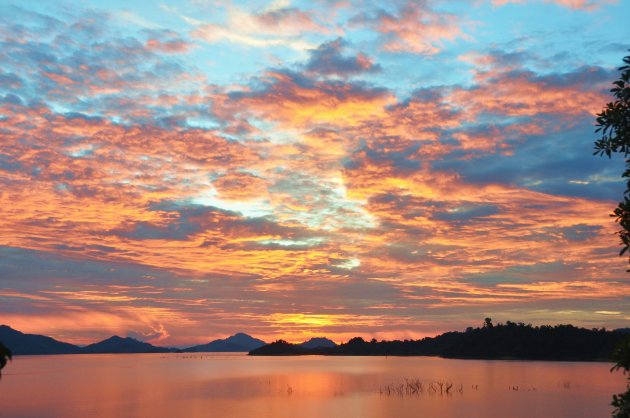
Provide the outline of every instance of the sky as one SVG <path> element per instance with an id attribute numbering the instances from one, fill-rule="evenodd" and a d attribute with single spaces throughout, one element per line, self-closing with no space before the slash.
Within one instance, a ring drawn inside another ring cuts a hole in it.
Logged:
<path id="1" fill-rule="evenodd" d="M 118 334 L 165 346 L 203 343 L 242 331 L 266 340 L 302 341 L 313 336 L 327 336 L 339 342 L 358 335 L 376 339 L 415 338 L 481 325 L 485 316 L 500 321 L 616 328 L 630 325 L 630 281 L 611 213 L 624 192 L 623 159 L 593 156 L 595 116 L 612 97 L 609 91 L 628 50 L 630 2 L 625 0 L 431 0 L 382 2 L 354 0 L 274 1 L 5 1 L 0 2 L 0 322 L 24 332 L 43 334 L 82 345 Z"/>

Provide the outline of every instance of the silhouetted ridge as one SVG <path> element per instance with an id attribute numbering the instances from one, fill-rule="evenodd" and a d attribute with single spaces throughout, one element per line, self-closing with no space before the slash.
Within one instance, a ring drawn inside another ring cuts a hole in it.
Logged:
<path id="1" fill-rule="evenodd" d="M 157 347 L 145 342 L 142 342 L 129 337 L 124 338 L 117 336 L 113 336 L 98 343 L 91 344 L 81 349 L 82 353 L 163 353 L 173 351 L 170 349 L 161 347 Z"/>
<path id="2" fill-rule="evenodd" d="M 218 339 L 205 344 L 194 346 L 181 350 L 185 352 L 248 352 L 265 345 L 267 343 L 243 333 L 238 333 L 225 339 Z"/>
<path id="3" fill-rule="evenodd" d="M 299 345 L 280 340 L 267 345 L 262 341 L 240 333 L 222 340 L 216 340 L 204 345 L 194 346 L 184 350 L 159 347 L 133 339 L 114 336 L 103 341 L 82 348 L 41 335 L 25 334 L 5 325 L 0 325 L 0 339 L 15 355 L 36 354 L 124 353 L 158 353 L 186 351 L 248 351 L 252 355 L 298 355 L 309 354 L 332 355 L 382 355 L 411 356 L 437 356 L 457 358 L 486 359 L 576 360 L 609 360 L 614 346 L 627 335 L 627 329 L 608 331 L 604 329 L 586 329 L 568 325 L 544 326 L 537 327 L 509 321 L 505 324 L 492 325 L 489 318 L 482 328 L 469 328 L 464 332 L 448 332 L 438 336 L 425 338 L 421 340 L 367 341 L 360 337 L 353 338 L 344 344 L 338 345 L 326 338 L 314 338 Z"/>
<path id="4" fill-rule="evenodd" d="M 334 347 L 338 345 L 333 341 L 327 338 L 318 337 L 314 337 L 300 344 L 301 347 L 311 349 L 315 348 L 328 347 Z"/>
<path id="5" fill-rule="evenodd" d="M 73 354 L 80 353 L 81 349 L 74 345 L 67 343 L 58 341 L 50 337 L 32 334 L 26 334 L 5 325 L 0 325 L 0 340 L 4 343 L 6 347 L 10 349 L 13 355 L 32 355 L 55 354 Z"/>
<path id="6" fill-rule="evenodd" d="M 0 338 L 14 355 L 78 354 L 141 353 L 192 352 L 212 351 L 217 352 L 248 352 L 254 349 L 265 345 L 265 342 L 243 333 L 238 333 L 225 339 L 213 341 L 207 344 L 194 346 L 183 350 L 174 348 L 160 347 L 128 337 L 113 336 L 102 341 L 83 347 L 79 347 L 75 345 L 58 341 L 46 336 L 39 335 L 25 334 L 6 325 L 0 325 Z"/>
<path id="7" fill-rule="evenodd" d="M 626 334 L 614 331 L 578 328 L 571 325 L 543 326 L 537 327 L 508 321 L 507 323 L 494 326 L 489 322 L 481 328 L 470 328 L 465 332 L 448 332 L 438 336 L 425 338 L 420 340 L 366 341 L 360 337 L 356 337 L 343 344 L 333 347 L 307 348 L 281 341 L 251 351 L 249 355 L 292 355 L 307 354 L 330 355 L 354 355 L 437 356 L 455 358 L 488 359 L 570 360 L 582 361 L 609 360 L 614 347 Z"/>
<path id="8" fill-rule="evenodd" d="M 251 355 L 293 355 L 312 354 L 316 354 L 311 351 L 313 351 L 295 344 L 289 343 L 283 340 L 279 340 L 263 346 L 254 350 L 249 353 Z"/>

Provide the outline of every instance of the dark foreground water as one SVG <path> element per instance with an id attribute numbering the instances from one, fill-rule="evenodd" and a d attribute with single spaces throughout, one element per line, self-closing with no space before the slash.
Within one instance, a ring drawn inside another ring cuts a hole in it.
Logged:
<path id="1" fill-rule="evenodd" d="M 186 354 L 20 356 L 7 366 L 0 381 L 0 417 L 69 418 L 102 417 L 193 417 L 250 418 L 412 417 L 547 418 L 609 417 L 611 395 L 624 389 L 624 379 L 620 373 L 609 373 L 609 363 L 449 360 L 429 357 L 250 357 L 240 354 Z M 450 382 L 453 386 L 445 393 Z"/>

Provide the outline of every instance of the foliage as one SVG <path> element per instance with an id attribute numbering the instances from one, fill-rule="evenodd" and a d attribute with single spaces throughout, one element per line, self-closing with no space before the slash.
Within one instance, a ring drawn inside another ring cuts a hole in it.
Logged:
<path id="1" fill-rule="evenodd" d="M 630 418 L 630 337 L 626 337 L 617 347 L 613 354 L 613 358 L 616 362 L 616 365 L 610 371 L 619 370 L 623 370 L 623 373 L 627 375 L 627 379 L 626 392 L 614 395 L 613 397 L 612 406 L 616 407 L 613 413 L 613 418 Z"/>
<path id="2" fill-rule="evenodd" d="M 1 371 L 6 365 L 8 361 L 12 359 L 12 353 L 1 341 L 0 344 L 0 374 L 1 376 Z"/>
<path id="3" fill-rule="evenodd" d="M 618 69 L 621 73 L 619 79 L 613 82 L 614 87 L 610 90 L 616 101 L 608 103 L 601 113 L 597 114 L 596 125 L 596 132 L 602 134 L 601 138 L 595 141 L 595 154 L 604 155 L 611 157 L 612 153 L 622 153 L 625 159 L 625 170 L 621 176 L 627 180 L 627 184 L 623 199 L 618 205 L 611 216 L 614 216 L 622 228 L 618 233 L 620 237 L 622 248 L 619 255 L 626 253 L 630 248 L 630 160 L 629 156 L 630 152 L 630 55 L 623 58 L 624 65 Z M 613 418 L 630 418 L 630 375 L 628 375 L 627 392 L 614 395 L 612 404 L 615 408 Z M 615 365 L 612 370 L 623 370 L 624 374 L 630 374 L 630 339 L 626 339 L 619 345 L 614 354 Z M 628 255 L 630 263 L 630 253 Z"/>
<path id="4" fill-rule="evenodd" d="M 630 160 L 628 156 L 630 152 L 630 56 L 625 56 L 622 61 L 627 64 L 619 68 L 621 74 L 619 79 L 612 84 L 616 87 L 610 90 L 616 101 L 608 103 L 596 119 L 596 132 L 601 134 L 601 138 L 595 141 L 595 154 L 604 155 L 611 157 L 612 153 L 622 153 L 625 159 L 625 170 L 621 176 L 627 180 L 627 186 L 623 198 L 611 216 L 615 217 L 622 229 L 618 232 L 623 247 L 619 255 L 623 255 L 630 247 Z"/>

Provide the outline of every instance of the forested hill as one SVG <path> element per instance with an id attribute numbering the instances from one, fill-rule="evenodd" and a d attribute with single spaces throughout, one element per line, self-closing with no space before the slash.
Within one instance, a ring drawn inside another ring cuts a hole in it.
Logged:
<path id="1" fill-rule="evenodd" d="M 488 321 L 482 328 L 470 328 L 463 332 L 450 332 L 434 337 L 430 337 L 420 340 L 366 341 L 359 337 L 354 338 L 344 344 L 334 347 L 323 347 L 310 349 L 280 341 L 264 346 L 250 352 L 250 355 L 299 355 L 308 354 L 331 355 L 381 355 L 404 356 L 438 356 L 452 358 L 491 359 L 565 360 L 587 361 L 600 360 L 609 360 L 616 344 L 628 335 L 620 332 L 594 329 L 590 330 L 569 325 L 543 326 L 537 327 L 509 321 L 505 324 L 493 325 Z"/>

